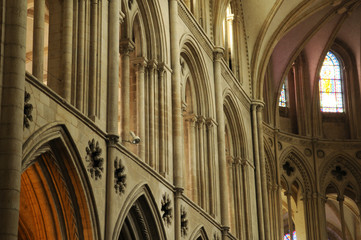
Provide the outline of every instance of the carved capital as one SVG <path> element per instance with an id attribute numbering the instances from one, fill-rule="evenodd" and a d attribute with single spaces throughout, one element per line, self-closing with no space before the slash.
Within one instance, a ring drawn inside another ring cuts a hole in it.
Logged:
<path id="1" fill-rule="evenodd" d="M 153 71 L 157 69 L 158 67 L 158 61 L 155 59 L 151 59 L 153 60 L 149 60 L 147 66 L 147 68 L 151 71 Z"/>
<path id="2" fill-rule="evenodd" d="M 224 53 L 224 48 L 220 47 L 215 47 L 214 51 L 213 52 L 214 57 L 214 61 L 221 61 L 222 58 Z"/>
<path id="3" fill-rule="evenodd" d="M 116 145 L 119 141 L 119 136 L 114 134 L 108 134 L 107 136 L 107 140 L 108 146 L 112 146 Z"/>
<path id="4" fill-rule="evenodd" d="M 128 55 L 134 50 L 135 46 L 134 42 L 132 40 L 128 39 L 122 39 L 120 42 L 119 46 L 119 50 L 122 55 Z"/>

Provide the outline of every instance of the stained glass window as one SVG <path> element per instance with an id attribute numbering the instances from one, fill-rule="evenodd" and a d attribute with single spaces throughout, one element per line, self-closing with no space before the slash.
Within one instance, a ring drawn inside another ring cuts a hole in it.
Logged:
<path id="1" fill-rule="evenodd" d="M 341 67 L 339 61 L 335 55 L 330 51 L 329 51 L 326 56 L 323 63 L 320 73 L 319 87 L 320 95 L 320 106 L 322 112 L 344 112 L 343 103 L 342 81 L 341 76 Z"/>
<path id="2" fill-rule="evenodd" d="M 282 87 L 279 99 L 279 106 L 282 107 L 287 107 L 287 99 L 286 84 L 285 84 L 287 80 L 288 79 L 286 79 L 282 86 Z"/>
<path id="3" fill-rule="evenodd" d="M 291 240 L 291 237 L 289 233 L 284 235 L 284 240 Z M 293 234 L 293 240 L 297 240 L 296 233 L 296 231 L 294 231 Z"/>

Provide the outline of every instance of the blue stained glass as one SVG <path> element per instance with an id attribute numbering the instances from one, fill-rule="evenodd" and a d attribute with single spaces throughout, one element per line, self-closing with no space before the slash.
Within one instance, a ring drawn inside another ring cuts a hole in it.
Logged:
<path id="1" fill-rule="evenodd" d="M 333 53 L 329 51 L 325 57 L 320 73 L 319 87 L 320 95 L 320 106 L 322 112 L 343 112 L 343 97 L 341 79 L 341 69 L 339 61 Z"/>

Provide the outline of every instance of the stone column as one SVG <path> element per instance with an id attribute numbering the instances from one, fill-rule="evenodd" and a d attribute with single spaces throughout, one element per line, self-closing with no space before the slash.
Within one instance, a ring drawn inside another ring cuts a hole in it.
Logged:
<path id="1" fill-rule="evenodd" d="M 72 70 L 72 59 L 73 27 L 73 0 L 64 0 L 63 5 L 63 30 L 62 43 L 63 47 L 62 52 L 62 76 L 64 84 L 63 87 L 63 98 L 70 104 L 71 98 L 71 92 Z"/>
<path id="2" fill-rule="evenodd" d="M 229 229 L 229 215 L 228 210 L 229 206 L 228 201 L 229 197 L 229 193 L 227 181 L 227 171 L 225 147 L 225 124 L 223 106 L 223 98 L 222 94 L 223 90 L 222 82 L 221 67 L 221 60 L 223 55 L 224 49 L 220 47 L 216 47 L 214 51 L 214 68 L 215 94 L 216 110 L 216 114 L 218 125 L 217 131 L 218 153 L 219 168 L 220 184 L 220 188 L 222 191 L 220 202 L 221 208 L 221 223 L 224 228 L 222 232 L 222 239 L 225 239 Z"/>
<path id="3" fill-rule="evenodd" d="M 204 138 L 204 128 L 205 120 L 203 116 L 199 116 L 197 119 L 197 139 L 195 143 L 197 147 L 196 147 L 198 155 L 198 158 L 196 158 L 199 167 L 197 173 L 198 176 L 199 174 L 199 183 L 198 187 L 200 188 L 198 192 L 200 205 L 206 212 L 207 210 L 206 203 L 207 189 L 205 186 L 206 179 L 205 176 L 205 170 L 204 165 L 205 161 L 204 152 L 204 143 L 205 145 Z"/>
<path id="4" fill-rule="evenodd" d="M 43 82 L 43 72 L 44 50 L 44 33 L 45 11 L 45 1 L 41 0 L 34 0 L 34 21 L 33 44 L 33 63 L 32 68 L 33 66 L 32 72 L 35 77 L 41 82 Z"/>
<path id="5" fill-rule="evenodd" d="M 246 158 L 241 160 L 242 180 L 242 187 L 244 190 L 244 211 L 245 231 L 245 239 L 252 239 L 253 235 L 251 225 L 252 227 L 251 201 L 255 200 L 250 198 L 250 193 L 249 188 L 250 186 L 249 181 L 250 181 L 248 172 L 253 169 L 248 170 L 250 169 L 247 168 L 253 167 Z"/>
<path id="6" fill-rule="evenodd" d="M 197 175 L 198 177 L 197 171 L 198 167 L 197 166 L 197 162 L 196 133 L 196 124 L 197 118 L 193 115 L 186 120 L 187 121 L 188 121 L 189 132 L 190 140 L 189 139 L 190 155 L 189 153 L 191 164 L 191 173 L 192 193 L 192 198 L 195 203 L 199 204 L 199 199 L 198 182 Z"/>
<path id="7" fill-rule="evenodd" d="M 85 70 L 84 72 L 85 66 L 85 37 L 86 21 L 85 17 L 86 5 L 85 0 L 80 0 L 79 2 L 78 23 L 78 45 L 77 68 L 76 89 L 76 108 L 81 111 L 83 111 L 84 103 L 84 84 L 85 78 L 84 79 Z"/>
<path id="8" fill-rule="evenodd" d="M 342 239 L 346 239 L 346 226 L 344 212 L 344 198 L 342 197 L 338 197 L 337 199 L 339 203 L 340 214 L 341 220 L 342 237 Z"/>
<path id="9" fill-rule="evenodd" d="M 122 69 L 121 74 L 122 72 L 121 81 L 121 111 L 122 109 L 121 118 L 121 123 L 122 127 L 121 134 L 122 142 L 127 148 L 129 145 L 128 141 L 130 140 L 130 53 L 134 48 L 134 44 L 131 40 L 127 39 L 123 39 L 120 44 L 120 52 L 122 56 Z"/>
<path id="10" fill-rule="evenodd" d="M 174 186 L 180 190 L 176 192 L 182 194 L 183 182 L 183 166 L 182 162 L 183 138 L 182 121 L 181 98 L 180 58 L 179 42 L 179 38 L 177 28 L 179 27 L 177 23 L 178 15 L 178 0 L 169 0 L 170 31 L 171 63 L 172 71 L 172 107 L 173 149 L 173 182 Z M 180 199 L 176 195 L 175 200 L 175 240 L 180 240 L 181 238 L 180 206 Z"/>
<path id="11" fill-rule="evenodd" d="M 325 196 L 321 197 L 320 198 L 321 203 L 321 207 L 322 209 L 320 211 L 322 215 L 321 218 L 322 216 L 321 222 L 322 220 L 321 228 L 322 226 L 321 233 L 321 239 L 327 239 L 327 224 L 326 215 L 325 206 L 327 202 L 327 197 Z"/>
<path id="12" fill-rule="evenodd" d="M 118 107 L 119 75 L 119 26 L 121 19 L 119 14 L 120 6 L 120 1 L 116 0 L 109 0 L 109 21 L 108 30 L 109 34 L 108 43 L 108 88 L 107 111 L 107 129 L 108 135 L 107 144 L 106 185 L 106 208 L 105 231 L 105 235 L 104 239 L 113 239 L 112 235 L 115 224 L 116 215 L 112 208 L 115 204 L 114 173 L 114 162 L 116 155 L 116 151 L 115 146 L 119 138 L 118 133 Z"/>
<path id="13" fill-rule="evenodd" d="M 290 192 L 286 192 L 285 195 L 287 196 L 287 200 L 288 216 L 289 233 L 291 237 L 291 239 L 293 239 L 293 230 L 294 232 L 292 217 L 292 213 L 291 198 L 291 194 Z"/>
<path id="14" fill-rule="evenodd" d="M 6 0 L 5 21 L 4 57 L 2 94 L 0 118 L 0 214 L 0 239 L 13 240 L 18 239 L 18 229 L 19 215 L 21 175 L 22 149 L 23 132 L 24 102 L 25 66 L 26 40 L 27 0 Z"/>
<path id="15" fill-rule="evenodd" d="M 145 81 L 145 71 L 146 61 L 144 58 L 140 58 L 133 62 L 136 70 L 136 75 L 138 90 L 137 88 L 138 96 L 138 113 L 137 111 L 138 117 L 138 133 L 141 140 L 139 144 L 139 150 L 138 154 L 141 159 L 141 160 L 145 161 L 145 141 L 146 136 L 145 131 Z"/>
<path id="16" fill-rule="evenodd" d="M 149 165 L 155 169 L 156 167 L 156 160 L 155 156 L 156 152 L 156 148 L 155 141 L 156 141 L 155 134 L 155 85 L 155 71 L 157 67 L 157 63 L 155 60 L 151 60 L 148 64 L 149 73 L 148 86 L 149 86 L 148 91 L 149 101 L 148 99 L 149 119 L 149 141 L 148 145 L 149 147 L 148 152 L 149 150 Z"/>
<path id="17" fill-rule="evenodd" d="M 166 90 L 165 85 L 166 79 L 164 79 L 165 67 L 164 63 L 160 63 L 162 64 L 159 64 L 158 73 L 159 105 L 159 111 L 158 109 L 159 117 L 159 129 L 158 127 L 159 132 L 158 137 L 159 135 L 159 171 L 161 175 L 165 177 L 166 175 L 166 154 L 167 150 L 166 141 L 166 108 Z"/>
<path id="18" fill-rule="evenodd" d="M 263 103 L 260 103 L 257 108 L 257 120 L 258 134 L 259 156 L 260 168 L 261 178 L 262 200 L 263 205 L 264 223 L 264 229 L 265 239 L 270 239 L 270 235 L 269 212 L 268 198 L 267 189 L 267 178 L 266 167 L 264 149 L 264 145 L 263 136 L 264 138 L 263 129 L 263 117 L 262 113 L 263 109 Z"/>
<path id="19" fill-rule="evenodd" d="M 214 217 L 215 217 L 216 211 L 216 198 L 217 200 L 215 188 L 216 182 L 216 178 L 214 175 L 216 171 L 215 166 L 215 156 L 217 152 L 215 151 L 216 141 L 216 135 L 215 131 L 217 125 L 215 121 L 211 118 L 208 118 L 206 121 L 207 134 L 208 138 L 207 136 L 208 142 L 207 140 L 208 152 L 207 160 L 208 166 L 207 166 L 209 173 L 209 178 L 210 176 L 209 183 L 209 213 Z"/>
<path id="20" fill-rule="evenodd" d="M 90 36 L 90 53 L 89 76 L 89 98 L 88 115 L 93 121 L 95 120 L 96 110 L 96 104 L 98 96 L 96 96 L 96 92 L 97 70 L 97 55 L 98 51 L 97 44 L 98 22 L 98 0 L 92 0 L 91 3 L 91 15 L 90 19 L 91 23 Z"/>
<path id="21" fill-rule="evenodd" d="M 253 136 L 254 156 L 254 160 L 256 171 L 255 170 L 256 178 L 256 184 L 257 200 L 258 222 L 259 234 L 259 238 L 260 240 L 264 240 L 265 239 L 264 224 L 263 207 L 262 202 L 261 171 L 259 155 L 258 138 L 258 134 L 257 112 L 258 103 L 254 103 L 253 102 L 251 112 L 252 110 L 252 122 Z"/>

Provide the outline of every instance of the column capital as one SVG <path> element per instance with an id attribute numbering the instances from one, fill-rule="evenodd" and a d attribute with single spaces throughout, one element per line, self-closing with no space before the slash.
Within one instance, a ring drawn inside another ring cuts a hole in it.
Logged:
<path id="1" fill-rule="evenodd" d="M 145 57 L 135 57 L 137 58 L 132 58 L 131 63 L 134 65 L 139 65 L 146 66 L 148 62 L 148 59 Z"/>
<path id="2" fill-rule="evenodd" d="M 133 51 L 135 47 L 135 43 L 132 40 L 128 39 L 122 39 L 121 41 L 120 39 L 119 46 L 119 52 L 123 55 L 128 55 Z"/>
<path id="3" fill-rule="evenodd" d="M 214 59 L 216 61 L 220 61 L 223 56 L 224 52 L 224 48 L 222 47 L 215 47 L 213 51 Z"/>
<path id="4" fill-rule="evenodd" d="M 167 71 L 171 73 L 172 73 L 172 69 L 164 62 L 160 62 L 158 65 L 158 71 L 161 73 L 165 73 L 163 72 Z"/>
<path id="5" fill-rule="evenodd" d="M 203 127 L 205 125 L 206 121 L 207 120 L 203 117 L 205 116 L 199 116 L 198 115 L 197 120 L 198 127 Z"/>
<path id="6" fill-rule="evenodd" d="M 156 59 L 152 59 L 148 61 L 147 68 L 151 70 L 154 70 L 158 68 L 158 61 Z"/>
<path id="7" fill-rule="evenodd" d="M 207 118 L 206 121 L 206 125 L 208 129 L 213 128 L 213 127 L 218 125 L 216 121 L 212 118 Z"/>
<path id="8" fill-rule="evenodd" d="M 108 146 L 112 146 L 116 145 L 119 141 L 119 135 L 115 134 L 108 134 L 106 137 L 106 141 L 108 145 Z"/>
<path id="9" fill-rule="evenodd" d="M 262 111 L 265 104 L 263 101 L 259 100 L 254 100 L 251 102 L 251 106 L 253 110 L 254 109 L 258 111 Z"/>

